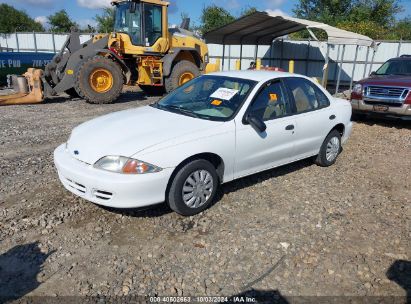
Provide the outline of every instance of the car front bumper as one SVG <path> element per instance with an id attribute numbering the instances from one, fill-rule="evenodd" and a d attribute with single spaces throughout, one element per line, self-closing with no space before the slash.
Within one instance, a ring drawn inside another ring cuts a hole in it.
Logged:
<path id="1" fill-rule="evenodd" d="M 374 105 L 364 103 L 364 100 L 352 99 L 351 102 L 352 108 L 354 113 L 372 114 L 377 115 L 381 115 L 387 117 L 405 120 L 411 120 L 411 105 L 405 104 L 399 107 L 389 106 L 387 111 L 374 111 Z"/>
<path id="2" fill-rule="evenodd" d="M 60 180 L 66 189 L 78 196 L 97 204 L 110 207 L 119 208 L 133 208 L 142 207 L 164 202 L 167 185 L 173 171 L 172 167 L 159 172 L 139 175 L 130 175 L 115 173 L 97 169 L 72 157 L 66 150 L 64 143 L 54 151 L 54 160 Z"/>

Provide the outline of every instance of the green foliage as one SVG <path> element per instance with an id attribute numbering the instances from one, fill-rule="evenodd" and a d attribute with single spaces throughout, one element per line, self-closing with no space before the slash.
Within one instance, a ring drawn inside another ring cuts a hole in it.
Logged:
<path id="1" fill-rule="evenodd" d="M 256 7 L 250 7 L 250 6 L 245 8 L 241 11 L 240 15 L 241 17 L 250 15 L 256 12 L 257 12 L 257 11 Z"/>
<path id="2" fill-rule="evenodd" d="M 66 33 L 70 32 L 72 27 L 77 27 L 78 29 L 78 24 L 72 21 L 71 20 L 66 11 L 63 9 L 47 17 L 48 19 L 48 23 L 50 24 L 52 32 L 62 33 Z"/>
<path id="3" fill-rule="evenodd" d="M 112 32 L 114 28 L 115 16 L 115 8 L 111 7 L 107 7 L 106 9 L 105 7 L 102 15 L 96 15 L 94 19 L 96 20 L 97 24 L 97 30 L 102 33 L 108 33 Z"/>
<path id="4" fill-rule="evenodd" d="M 235 17 L 228 12 L 228 11 L 221 7 L 214 5 L 209 5 L 211 6 L 204 7 L 202 11 L 201 19 L 201 23 L 200 30 L 203 34 L 209 32 L 214 29 L 221 27 L 235 20 Z"/>
<path id="5" fill-rule="evenodd" d="M 397 39 L 407 40 L 411 40 L 411 17 L 408 17 L 401 20 L 394 26 L 394 30 L 393 32 L 397 34 Z"/>
<path id="6" fill-rule="evenodd" d="M 16 10 L 15 8 L 9 5 L 5 4 L 0 4 L 0 33 L 11 33 L 17 31 L 30 31 L 43 32 L 44 28 L 42 25 L 31 18 L 23 11 Z"/>
<path id="7" fill-rule="evenodd" d="M 325 23 L 336 27 L 368 36 L 374 39 L 399 39 L 402 37 L 410 37 L 410 20 L 405 19 L 397 24 L 395 22 L 395 16 L 403 10 L 399 0 L 300 0 L 294 10 L 296 17 Z M 295 37 L 305 37 L 300 34 L 295 35 Z M 322 39 L 324 34 L 319 34 Z"/>

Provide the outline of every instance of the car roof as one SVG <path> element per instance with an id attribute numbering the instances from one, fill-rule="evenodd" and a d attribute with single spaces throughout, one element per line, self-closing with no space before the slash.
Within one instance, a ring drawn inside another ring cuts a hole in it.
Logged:
<path id="1" fill-rule="evenodd" d="M 297 77 L 295 76 L 306 78 L 305 76 L 297 74 L 294 74 L 286 72 L 271 71 L 251 70 L 244 70 L 240 71 L 230 71 L 218 72 L 207 74 L 205 75 L 223 76 L 227 77 L 231 77 L 243 79 L 254 80 L 252 81 L 263 82 L 268 81 L 275 78 L 288 77 Z"/>

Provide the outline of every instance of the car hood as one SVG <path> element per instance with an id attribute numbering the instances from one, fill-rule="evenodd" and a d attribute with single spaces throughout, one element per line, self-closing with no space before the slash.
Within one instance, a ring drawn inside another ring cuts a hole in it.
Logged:
<path id="1" fill-rule="evenodd" d="M 216 127 L 223 123 L 200 119 L 165 111 L 148 106 L 135 109 L 118 112 L 103 116 L 84 123 L 74 129 L 67 144 L 67 149 L 72 156 L 81 161 L 89 164 L 93 164 L 104 156 L 115 155 L 130 157 L 135 154 L 158 144 L 174 140 L 177 138 L 182 138 L 186 135 Z"/>
<path id="2" fill-rule="evenodd" d="M 387 75 L 379 76 L 375 75 L 368 78 L 364 79 L 359 82 L 360 83 L 364 85 L 374 85 L 389 86 L 410 87 L 411 87 L 411 76 L 395 75 Z"/>

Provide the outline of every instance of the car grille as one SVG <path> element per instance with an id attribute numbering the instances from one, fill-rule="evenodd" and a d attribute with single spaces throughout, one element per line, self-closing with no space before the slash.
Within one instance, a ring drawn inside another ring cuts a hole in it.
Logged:
<path id="1" fill-rule="evenodd" d="M 365 97 L 373 98 L 378 99 L 389 99 L 397 101 L 401 101 L 405 100 L 411 89 L 407 88 L 397 87 L 374 86 L 373 86 L 369 86 L 365 88 Z"/>

